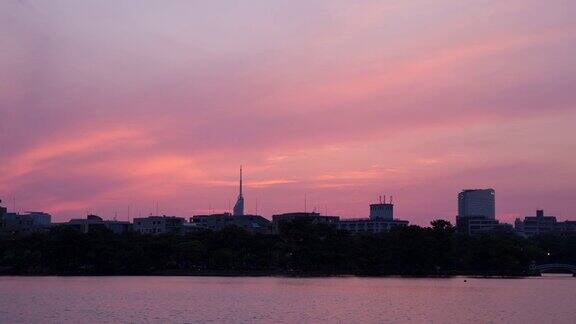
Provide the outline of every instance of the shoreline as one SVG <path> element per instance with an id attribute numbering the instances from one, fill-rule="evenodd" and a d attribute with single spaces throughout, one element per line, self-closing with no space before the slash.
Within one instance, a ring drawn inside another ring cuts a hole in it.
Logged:
<path id="1" fill-rule="evenodd" d="M 542 275 L 490 275 L 468 274 L 440 275 L 370 275 L 348 274 L 315 274 L 311 273 L 303 274 L 289 274 L 283 273 L 257 272 L 241 273 L 219 272 L 186 273 L 172 272 L 162 272 L 160 273 L 136 274 L 12 274 L 8 273 L 0 274 L 0 278 L 3 277 L 207 277 L 230 278 L 292 278 L 296 279 L 319 278 L 380 278 L 384 279 L 388 278 L 393 279 L 455 279 L 459 278 L 470 279 L 525 279 L 542 277 Z M 563 275 L 575 277 L 576 276 L 566 273 L 558 273 L 558 275 Z"/>

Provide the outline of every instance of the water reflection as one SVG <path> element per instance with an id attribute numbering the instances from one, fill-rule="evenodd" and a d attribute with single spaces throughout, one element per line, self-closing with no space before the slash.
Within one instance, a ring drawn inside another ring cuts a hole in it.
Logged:
<path id="1" fill-rule="evenodd" d="M 269 322 L 282 323 L 355 322 L 370 323 L 393 322 L 488 322 L 529 323 L 540 322 L 571 323 L 576 322 L 576 278 L 562 275 L 545 275 L 544 277 L 512 280 L 467 278 L 431 279 L 367 278 L 233 278 L 197 277 L 0 277 L 0 322 L 201 322 L 236 323 Z"/>

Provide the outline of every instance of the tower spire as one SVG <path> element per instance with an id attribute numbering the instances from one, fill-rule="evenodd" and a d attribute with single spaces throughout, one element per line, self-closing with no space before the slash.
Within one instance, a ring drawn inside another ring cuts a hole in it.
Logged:
<path id="1" fill-rule="evenodd" d="M 240 167 L 240 186 L 239 195 L 242 196 L 243 194 L 243 186 L 242 169 L 242 164 Z"/>
<path id="2" fill-rule="evenodd" d="M 240 166 L 240 172 L 239 193 L 238 198 L 233 210 L 233 215 L 237 216 L 241 216 L 244 215 L 244 208 L 243 187 L 243 181 L 242 170 L 242 166 Z"/>

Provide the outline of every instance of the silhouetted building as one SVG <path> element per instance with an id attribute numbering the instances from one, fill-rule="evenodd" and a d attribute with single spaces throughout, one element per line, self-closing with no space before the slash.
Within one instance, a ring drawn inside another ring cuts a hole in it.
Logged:
<path id="1" fill-rule="evenodd" d="M 16 234 L 24 234 L 47 230 L 50 226 L 51 216 L 46 213 L 34 212 L 23 214 L 5 212 L 0 219 L 0 231 Z"/>
<path id="2" fill-rule="evenodd" d="M 500 234 L 514 234 L 514 227 L 512 224 L 499 222 L 497 225 L 495 225 L 493 229 L 493 233 Z"/>
<path id="3" fill-rule="evenodd" d="M 8 212 L 7 208 L 0 206 L 0 232 L 6 234 L 28 234 L 41 231 L 48 230 L 51 224 L 51 215 L 43 212 L 28 212 L 23 214 Z"/>
<path id="4" fill-rule="evenodd" d="M 258 215 L 232 215 L 229 213 L 222 213 L 224 214 L 201 215 L 196 215 L 191 218 L 190 222 L 201 228 L 215 231 L 219 231 L 229 226 L 236 226 L 242 228 L 251 233 L 258 233 L 269 234 L 272 230 L 271 222 L 267 219 Z"/>
<path id="5" fill-rule="evenodd" d="M 557 221 L 556 217 L 552 216 L 545 216 L 543 210 L 537 210 L 536 216 L 528 216 L 524 218 L 522 229 L 524 235 L 529 236 L 544 234 L 552 233 L 556 231 Z"/>
<path id="6" fill-rule="evenodd" d="M 467 189 L 459 193 L 458 198 L 458 217 L 476 217 L 481 216 L 488 219 L 495 219 L 495 193 L 494 189 Z"/>
<path id="7" fill-rule="evenodd" d="M 524 235 L 524 223 L 520 218 L 516 218 L 514 224 L 514 229 L 515 233 L 519 234 L 520 235 Z"/>
<path id="8" fill-rule="evenodd" d="M 47 213 L 43 212 L 28 212 L 24 215 L 27 215 L 32 218 L 34 224 L 38 226 L 43 226 L 47 227 L 51 225 L 51 215 Z"/>
<path id="9" fill-rule="evenodd" d="M 122 234 L 132 230 L 132 225 L 129 221 L 106 220 L 103 219 L 99 216 L 90 214 L 84 219 L 72 219 L 67 222 L 63 223 L 55 224 L 55 226 L 65 226 L 73 228 L 83 233 L 87 233 L 96 231 L 101 230 L 109 230 L 116 234 Z"/>
<path id="10" fill-rule="evenodd" d="M 537 235 L 552 234 L 576 234 L 576 221 L 570 221 L 558 222 L 556 217 L 552 216 L 547 216 L 544 214 L 544 210 L 537 210 L 536 216 L 526 216 L 523 220 L 519 219 L 516 219 L 515 224 L 515 230 L 517 234 L 528 237 Z"/>
<path id="11" fill-rule="evenodd" d="M 474 235 L 494 233 L 501 232 L 505 229 L 510 228 L 500 223 L 495 219 L 495 193 L 494 189 L 468 189 L 460 192 L 458 196 L 458 214 L 456 220 L 456 227 L 458 232 L 463 234 Z"/>
<path id="12" fill-rule="evenodd" d="M 402 220 L 395 220 L 393 216 L 393 208 L 394 206 L 391 201 L 390 203 L 380 201 L 378 204 L 370 204 L 370 214 L 369 218 L 340 219 L 337 227 L 341 230 L 345 230 L 351 233 L 377 233 L 386 232 L 396 227 L 408 226 L 410 222 Z"/>
<path id="13" fill-rule="evenodd" d="M 495 220 L 486 218 L 485 216 L 472 216 L 466 217 L 458 216 L 457 219 L 456 226 L 459 233 L 464 234 L 472 235 L 483 234 L 487 234 L 492 232 L 495 226 L 499 224 L 499 222 Z"/>
<path id="14" fill-rule="evenodd" d="M 0 229 L 3 233 L 16 234 L 25 234 L 29 233 L 34 232 L 34 227 L 33 220 L 28 217 L 24 217 L 21 215 L 16 213 L 6 212 L 2 217 L 0 224 Z"/>
<path id="15" fill-rule="evenodd" d="M 567 234 L 576 235 L 576 221 L 562 221 L 564 222 L 559 222 L 557 225 L 557 227 L 561 234 Z"/>
<path id="16" fill-rule="evenodd" d="M 143 218 L 134 218 L 133 223 L 133 230 L 141 234 L 151 234 L 155 235 L 166 234 L 181 234 L 183 225 L 185 223 L 185 219 L 180 217 L 170 216 L 150 216 Z"/>
<path id="17" fill-rule="evenodd" d="M 373 220 L 392 220 L 393 218 L 393 208 L 394 206 L 391 201 L 390 203 L 381 202 L 377 204 L 371 204 L 370 207 L 370 219 Z"/>
<path id="18" fill-rule="evenodd" d="M 208 230 L 194 223 L 190 222 L 184 222 L 181 227 L 179 234 L 184 235 L 201 232 Z"/>
<path id="19" fill-rule="evenodd" d="M 2 200 L 0 200 L 0 217 L 1 217 L 5 214 L 7 213 L 7 208 L 2 206 L 2 204 L 1 206 Z"/>
<path id="20" fill-rule="evenodd" d="M 354 218 L 350 219 L 340 219 L 338 228 L 341 230 L 345 230 L 351 233 L 377 233 L 386 232 L 394 228 L 399 227 L 404 227 L 409 225 L 409 221 L 399 220 L 371 219 L 366 218 Z"/>
<path id="21" fill-rule="evenodd" d="M 514 233 L 514 228 L 511 224 L 501 223 L 497 220 L 493 219 L 488 219 L 483 216 L 474 216 L 470 217 L 457 217 L 457 229 L 460 234 L 474 235 L 504 233 Z"/>
<path id="22" fill-rule="evenodd" d="M 279 224 L 283 222 L 287 222 L 295 220 L 307 220 L 315 224 L 327 224 L 337 226 L 339 221 L 339 217 L 335 216 L 323 216 L 316 212 L 294 212 L 292 213 L 288 213 L 273 215 L 272 220 L 275 229 L 277 229 Z"/>
<path id="23" fill-rule="evenodd" d="M 360 218 L 342 219 L 337 216 L 323 216 L 315 212 L 309 213 L 301 212 L 281 214 L 273 216 L 273 222 L 274 228 L 277 232 L 280 223 L 301 219 L 304 219 L 316 224 L 325 224 L 332 225 L 341 230 L 347 231 L 351 233 L 377 233 L 389 231 L 391 229 L 397 227 L 407 226 L 410 222 L 402 220 L 395 220 L 393 217 L 393 204 L 380 201 L 380 203 L 370 205 L 370 216 L 367 218 Z"/>
<path id="24" fill-rule="evenodd" d="M 233 210 L 234 216 L 240 216 L 244 215 L 244 204 L 243 191 L 242 166 L 240 169 L 240 178 L 239 193 L 236 204 L 235 205 Z"/>

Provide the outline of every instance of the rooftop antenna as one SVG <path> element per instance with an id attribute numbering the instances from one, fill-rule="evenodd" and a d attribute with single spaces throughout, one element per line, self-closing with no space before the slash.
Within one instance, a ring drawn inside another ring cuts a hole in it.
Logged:
<path id="1" fill-rule="evenodd" d="M 14 191 L 13 196 L 13 212 L 16 213 L 17 213 L 16 206 L 16 194 Z"/>
<path id="2" fill-rule="evenodd" d="M 390 196 L 390 204 L 393 204 L 393 196 Z"/>
<path id="3" fill-rule="evenodd" d="M 159 216 L 159 204 L 157 200 L 156 203 L 156 216 Z"/>
<path id="4" fill-rule="evenodd" d="M 385 204 L 386 201 L 386 197 L 387 196 L 383 195 L 383 200 Z"/>
<path id="5" fill-rule="evenodd" d="M 379 199 L 379 203 L 382 204 L 382 197 L 380 194 Z"/>
<path id="6" fill-rule="evenodd" d="M 307 213 L 307 194 L 305 191 L 304 200 L 304 212 Z"/>

